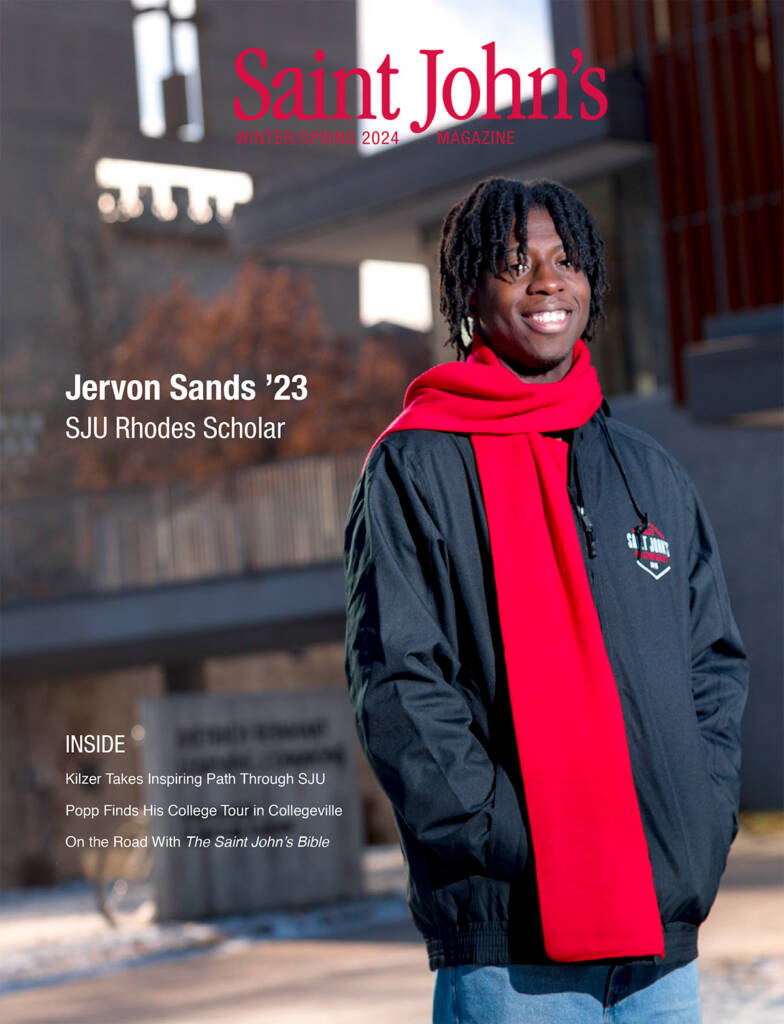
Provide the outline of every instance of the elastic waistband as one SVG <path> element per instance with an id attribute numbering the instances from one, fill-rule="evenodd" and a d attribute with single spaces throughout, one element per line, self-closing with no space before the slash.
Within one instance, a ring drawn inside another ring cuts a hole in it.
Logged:
<path id="1" fill-rule="evenodd" d="M 543 964 L 554 963 L 532 941 L 513 934 L 507 922 L 486 922 L 472 924 L 435 936 L 425 936 L 430 969 L 463 965 L 486 966 L 504 966 L 514 964 Z M 586 966 L 592 964 L 654 962 L 658 965 L 679 966 L 689 963 L 697 956 L 698 927 L 689 923 L 676 922 L 664 925 L 665 957 L 647 961 L 636 959 L 580 962 Z"/>

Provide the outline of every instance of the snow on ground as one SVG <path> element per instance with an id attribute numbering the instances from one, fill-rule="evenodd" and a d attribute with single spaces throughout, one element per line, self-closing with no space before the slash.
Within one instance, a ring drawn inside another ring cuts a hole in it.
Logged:
<path id="1" fill-rule="evenodd" d="M 762 957 L 747 963 L 741 962 L 700 965 L 700 984 L 703 1024 L 780 1024 L 784 1019 L 784 957 Z"/>
<path id="2" fill-rule="evenodd" d="M 148 962 L 156 956 L 175 955 L 230 943 L 239 945 L 260 940 L 318 938 L 408 919 L 408 911 L 403 898 L 399 848 L 385 847 L 366 851 L 367 897 L 302 911 L 266 912 L 213 918 L 206 921 L 152 923 L 142 907 L 139 922 L 127 922 L 120 928 L 112 928 L 98 910 L 93 889 L 83 881 L 48 888 L 16 890 L 0 895 L 0 994 L 30 986 L 57 982 Z"/>

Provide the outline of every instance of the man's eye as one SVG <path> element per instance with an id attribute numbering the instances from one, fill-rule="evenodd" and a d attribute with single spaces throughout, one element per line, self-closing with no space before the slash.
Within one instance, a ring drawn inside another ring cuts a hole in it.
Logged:
<path id="1" fill-rule="evenodd" d="M 519 260 L 511 264 L 511 272 L 514 277 L 521 277 L 527 271 L 528 267 L 527 263 Z"/>
<path id="2" fill-rule="evenodd" d="M 561 266 L 566 267 L 570 269 L 576 269 L 575 263 L 566 257 L 563 257 L 559 262 Z"/>

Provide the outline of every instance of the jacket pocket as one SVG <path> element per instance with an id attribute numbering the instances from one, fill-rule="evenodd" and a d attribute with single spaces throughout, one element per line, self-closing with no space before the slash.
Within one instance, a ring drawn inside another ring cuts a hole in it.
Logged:
<path id="1" fill-rule="evenodd" d="M 730 847 L 736 831 L 735 815 L 723 797 L 712 775 L 708 748 L 700 736 L 699 742 L 701 754 L 700 763 L 705 805 L 708 813 L 708 828 L 709 844 L 704 852 L 703 863 L 705 872 L 699 907 L 703 921 L 708 914 L 713 904 L 725 868 Z M 695 858 L 700 864 L 700 857 Z"/>
<path id="2" fill-rule="evenodd" d="M 680 820 L 682 824 L 683 868 L 688 874 L 684 877 L 677 920 L 699 925 L 706 919 L 714 902 L 725 866 L 732 836 L 733 816 L 726 814 L 713 782 L 703 742 L 695 725 L 692 768 L 689 774 L 688 785 L 680 787 L 673 795 L 680 808 Z"/>
<path id="3" fill-rule="evenodd" d="M 698 925 L 705 919 L 713 903 L 725 864 L 729 843 L 723 818 L 720 813 L 696 720 L 692 723 L 690 713 L 672 713 L 671 722 L 661 723 L 652 715 L 633 725 L 646 740 L 638 742 L 636 749 L 645 751 L 645 757 L 637 762 L 635 774 L 638 796 L 649 852 L 661 918 L 664 924 L 680 922 Z M 668 728 L 669 735 L 661 735 Z"/>
<path id="4" fill-rule="evenodd" d="M 518 796 L 510 777 L 501 765 L 496 765 L 495 774 L 495 793 L 489 837 L 487 865 L 487 872 L 490 877 L 508 880 L 522 873 L 526 864 L 528 853 L 528 845 L 525 826 Z"/>

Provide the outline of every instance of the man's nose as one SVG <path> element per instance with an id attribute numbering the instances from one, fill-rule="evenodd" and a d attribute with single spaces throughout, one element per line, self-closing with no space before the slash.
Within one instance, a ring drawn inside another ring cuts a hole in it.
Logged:
<path id="1" fill-rule="evenodd" d="M 555 293 L 563 288 L 563 279 L 556 267 L 547 261 L 541 260 L 534 263 L 529 281 L 528 291 L 534 293 Z"/>

